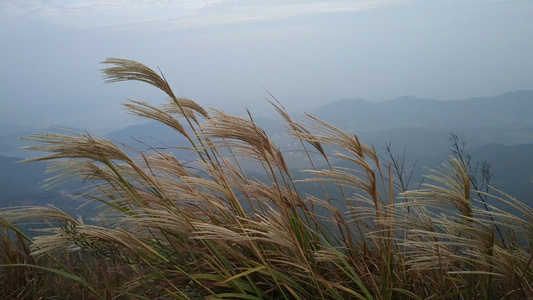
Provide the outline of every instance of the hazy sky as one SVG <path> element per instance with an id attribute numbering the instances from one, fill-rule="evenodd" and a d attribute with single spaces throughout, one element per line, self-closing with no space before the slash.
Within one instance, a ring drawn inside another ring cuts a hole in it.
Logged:
<path id="1" fill-rule="evenodd" d="M 291 110 L 308 110 L 341 98 L 362 98 L 379 101 L 406 95 L 438 99 L 457 99 L 478 96 L 493 96 L 509 91 L 533 88 L 533 0 L 445 0 L 408 1 L 394 0 L 372 1 L 302 1 L 298 0 L 266 1 L 215 0 L 211 1 L 105 0 L 28 0 L 22 1 L 0 0 L 0 122 L 35 126 L 66 125 L 92 129 L 121 126 L 134 120 L 119 106 L 127 97 L 156 104 L 163 102 L 164 95 L 139 83 L 103 84 L 99 63 L 108 57 L 135 59 L 153 68 L 160 67 L 178 95 L 192 98 L 204 106 L 231 110 L 239 106 L 247 106 L 260 112 L 266 107 L 263 97 L 268 96 L 263 87 L 277 96 Z"/>

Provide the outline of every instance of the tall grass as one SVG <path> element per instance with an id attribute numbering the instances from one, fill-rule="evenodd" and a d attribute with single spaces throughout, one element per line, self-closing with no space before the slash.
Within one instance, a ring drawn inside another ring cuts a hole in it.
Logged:
<path id="1" fill-rule="evenodd" d="M 81 299 L 464 299 L 533 299 L 533 250 L 533 209 L 504 193 L 493 189 L 494 195 L 472 189 L 471 178 L 465 163 L 454 158 L 430 175 L 421 189 L 396 192 L 398 170 L 380 159 L 375 149 L 360 142 L 357 137 L 309 115 L 304 123 L 295 122 L 278 103 L 270 102 L 286 123 L 287 132 L 300 143 L 309 161 L 309 169 L 293 174 L 285 155 L 256 123 L 250 113 L 247 117 L 234 116 L 218 110 L 208 112 L 194 101 L 176 96 L 163 76 L 138 62 L 120 59 L 107 59 L 103 71 L 107 82 L 142 81 L 168 94 L 169 102 L 160 108 L 137 100 L 124 105 L 130 113 L 166 124 L 187 139 L 190 145 L 181 145 L 197 158 L 187 162 L 161 150 L 139 151 L 137 157 L 132 157 L 111 141 L 84 133 L 67 132 L 62 134 L 40 132 L 24 138 L 38 143 L 28 149 L 50 153 L 24 162 L 48 161 L 55 176 L 50 179 L 50 185 L 72 180 L 90 182 L 83 195 L 87 200 L 100 202 L 107 208 L 100 217 L 99 225 L 88 225 L 54 207 L 18 207 L 0 209 L 0 222 L 4 230 L 0 238 L 0 294 L 27 299 L 46 297 Z M 32 239 L 16 227 L 17 222 L 36 219 L 49 221 L 51 226 Z M 494 198 L 498 207 L 479 201 L 477 195 Z M 251 173 L 241 164 L 252 160 L 257 167 Z M 309 194 L 300 186 L 310 186 L 320 189 L 320 193 Z M 512 208 L 517 214 L 501 209 L 501 205 Z M 505 235 L 495 235 L 495 229 L 501 230 Z"/>

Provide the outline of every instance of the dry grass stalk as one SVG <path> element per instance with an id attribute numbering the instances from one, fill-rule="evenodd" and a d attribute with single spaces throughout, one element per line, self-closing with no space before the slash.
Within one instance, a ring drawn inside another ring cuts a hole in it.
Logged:
<path id="1" fill-rule="evenodd" d="M 304 124 L 293 121 L 280 104 L 271 103 L 285 121 L 288 132 L 301 143 L 312 167 L 306 179 L 293 179 L 282 152 L 253 120 L 217 111 L 210 115 L 194 101 L 176 97 L 164 77 L 140 63 L 121 59 L 108 59 L 103 63 L 111 65 L 104 70 L 107 82 L 135 80 L 148 83 L 164 91 L 172 101 L 160 108 L 140 101 L 132 101 L 124 106 L 134 114 L 161 122 L 187 137 L 198 160 L 185 163 L 169 153 L 155 150 L 133 159 L 111 141 L 82 133 L 57 134 L 39 133 L 27 138 L 39 144 L 27 148 L 51 153 L 29 161 L 52 161 L 50 172 L 60 172 L 48 182 L 52 185 L 75 179 L 91 183 L 82 196 L 103 203 L 109 209 L 100 216 L 106 222 L 86 224 L 55 208 L 29 207 L 0 209 L 0 225 L 16 235 L 4 235 L 0 247 L 0 258 L 3 264 L 22 262 L 43 268 L 33 275 L 56 274 L 43 281 L 29 277 L 17 283 L 9 280 L 6 269 L 0 269 L 0 281 L 10 286 L 0 291 L 37 297 L 50 295 L 44 284 L 53 281 L 75 286 L 96 298 L 116 297 L 200 299 L 411 299 L 436 298 L 491 299 L 499 297 L 522 299 L 533 297 L 533 251 L 531 245 L 533 238 L 533 209 L 502 193 L 493 198 L 519 212 L 517 216 L 486 203 L 485 210 L 471 196 L 471 182 L 466 166 L 454 159 L 427 178 L 432 181 L 419 190 L 408 191 L 400 195 L 410 201 L 397 202 L 390 167 L 384 174 L 376 150 L 362 143 L 358 138 L 312 116 Z M 58 225 L 41 231 L 41 236 L 22 242 L 22 232 L 11 223 L 44 218 Z M 257 179 L 239 165 L 239 157 L 254 161 L 265 171 Z M 322 192 L 304 196 L 298 185 L 320 182 Z M 495 226 L 507 231 L 510 247 L 505 247 L 495 236 Z M 20 278 L 29 266 L 17 264 L 13 278 Z M 100 278 L 115 278 L 116 284 L 104 285 Z M 354 167 L 335 167 L 334 161 L 342 161 Z M 320 155 L 313 155 L 304 147 L 309 143 Z M 67 250 L 67 259 L 57 258 Z M 183 126 L 179 118 L 184 118 L 189 126 Z"/>

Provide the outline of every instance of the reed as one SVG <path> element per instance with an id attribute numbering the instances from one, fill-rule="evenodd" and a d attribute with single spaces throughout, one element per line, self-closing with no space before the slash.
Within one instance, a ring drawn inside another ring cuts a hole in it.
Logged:
<path id="1" fill-rule="evenodd" d="M 169 152 L 154 149 L 132 157 L 112 141 L 85 133 L 66 132 L 62 134 L 38 133 L 24 138 L 38 143 L 28 149 L 50 153 L 27 161 L 47 161 L 55 174 L 48 184 L 59 184 L 68 180 L 80 180 L 90 183 L 82 195 L 89 201 L 98 201 L 106 207 L 96 224 L 86 224 L 54 207 L 21 207 L 0 209 L 0 226 L 4 228 L 0 237 L 0 293 L 9 297 L 32 299 L 50 297 L 78 299 L 452 299 L 533 299 L 533 226 L 533 209 L 495 188 L 489 192 L 473 190 L 468 168 L 463 161 L 454 158 L 430 174 L 421 189 L 397 192 L 395 186 L 405 187 L 401 170 L 380 159 L 375 149 L 361 142 L 357 137 L 309 115 L 304 123 L 295 122 L 276 101 L 270 102 L 286 123 L 287 132 L 300 143 L 309 161 L 309 169 L 294 174 L 285 155 L 251 117 L 234 116 L 219 110 L 208 111 L 190 99 L 176 97 L 163 75 L 137 62 L 115 58 L 104 61 L 106 82 L 133 81 L 145 82 L 165 92 L 170 100 L 159 108 L 141 101 L 130 101 L 124 106 L 130 113 L 166 124 L 187 139 L 190 145 L 179 145 L 197 158 L 191 161 L 181 161 Z M 45 220 L 51 225 L 34 238 L 26 237 L 16 224 L 28 220 Z M 488 196 L 519 213 L 513 214 L 478 200 L 477 195 Z M 304 184 L 319 184 L 321 193 L 311 195 L 301 188 Z M 258 166 L 252 174 L 242 166 L 243 161 L 252 161 Z"/>

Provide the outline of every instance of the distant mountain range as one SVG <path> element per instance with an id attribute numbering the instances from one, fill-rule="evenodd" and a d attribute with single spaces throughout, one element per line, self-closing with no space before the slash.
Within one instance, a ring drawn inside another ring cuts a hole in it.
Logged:
<path id="1" fill-rule="evenodd" d="M 374 145 L 381 155 L 383 147 L 389 143 L 395 153 L 402 153 L 405 149 L 407 165 L 418 162 L 415 181 L 420 179 L 421 174 L 428 174 L 424 167 L 433 168 L 448 160 L 450 153 L 450 132 L 457 134 L 466 144 L 466 151 L 473 156 L 473 161 L 488 161 L 492 166 L 494 174 L 493 181 L 494 186 L 533 204 L 530 194 L 533 190 L 533 119 L 533 91 L 518 91 L 503 94 L 499 96 L 450 101 L 442 101 L 405 97 L 383 102 L 371 102 L 359 99 L 335 101 L 309 113 L 348 132 L 357 134 L 363 142 Z M 44 178 L 44 165 L 39 163 L 21 165 L 12 163 L 19 157 L 26 158 L 37 154 L 17 149 L 32 143 L 18 140 L 19 136 L 32 133 L 19 128 L 8 133 L 0 132 L 0 206 L 32 202 L 45 203 L 50 199 L 66 199 L 57 192 L 43 191 L 38 187 Z M 184 161 L 196 158 L 189 151 L 177 148 L 190 146 L 184 137 L 164 125 L 154 122 L 131 126 L 110 132 L 105 137 L 119 143 L 143 151 L 153 148 L 159 151 L 171 151 Z M 283 123 L 279 117 L 273 118 L 256 118 L 255 120 L 282 150 L 296 149 L 299 145 L 282 134 Z M 304 154 L 296 152 L 287 152 L 291 167 L 300 168 L 303 164 Z M 129 154 L 136 155 L 135 151 L 124 147 Z M 58 131 L 52 127 L 41 131 Z M 82 129 L 68 128 L 77 131 Z"/>
<path id="2" fill-rule="evenodd" d="M 533 116 L 533 91 L 514 91 L 494 97 L 483 97 L 449 101 L 424 99 L 408 96 L 382 102 L 370 102 L 362 99 L 340 100 L 311 111 L 311 114 L 348 132 L 356 133 L 373 144 L 379 144 L 385 141 L 401 142 L 406 137 L 409 145 L 416 145 L 418 140 L 422 142 L 432 135 L 444 136 L 442 140 L 446 143 L 449 131 L 459 134 L 473 147 L 491 143 L 499 143 L 507 145 L 513 145 L 525 143 L 533 143 Z M 154 147 L 175 146 L 182 144 L 187 140 L 172 130 L 154 122 L 149 122 L 144 124 L 131 126 L 110 132 L 105 137 L 126 144 L 136 143 L 135 138 Z M 27 151 L 22 151 L 17 148 L 29 145 L 28 141 L 20 141 L 19 137 L 31 134 L 31 130 L 19 127 L 11 129 L 5 124 L 0 125 L 0 155 L 19 157 L 27 157 L 32 155 Z M 284 126 L 278 116 L 273 118 L 256 118 L 255 121 L 272 136 L 279 134 Z M 40 130 L 57 132 L 58 126 Z M 76 131 L 83 131 L 83 129 L 67 128 Z"/>
<path id="3" fill-rule="evenodd" d="M 510 129 L 520 129 L 533 127 L 533 119 L 530 114 L 533 110 L 533 91 L 517 91 L 507 93 L 494 97 L 472 98 L 463 100 L 449 101 L 422 99 L 410 96 L 382 102 L 371 102 L 359 99 L 337 101 L 312 111 L 311 114 L 325 121 L 333 123 L 346 130 L 354 130 L 358 132 L 384 130 L 406 127 L 411 127 L 454 130 L 469 130 L 487 128 Z"/>

